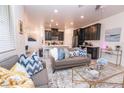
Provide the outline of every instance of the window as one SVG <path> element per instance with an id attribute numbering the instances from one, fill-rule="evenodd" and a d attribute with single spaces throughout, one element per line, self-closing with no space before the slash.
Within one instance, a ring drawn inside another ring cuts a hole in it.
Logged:
<path id="1" fill-rule="evenodd" d="M 12 19 L 10 15 L 11 15 L 10 12 L 10 7 L 6 5 L 0 5 L 0 53 L 2 53 L 16 49 L 15 48 L 15 44 L 14 33 L 12 21 L 11 22 Z"/>

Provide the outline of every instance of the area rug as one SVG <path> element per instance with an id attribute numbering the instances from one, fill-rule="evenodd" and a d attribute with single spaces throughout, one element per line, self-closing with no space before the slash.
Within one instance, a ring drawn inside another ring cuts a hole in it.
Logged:
<path id="1" fill-rule="evenodd" d="M 44 60 L 46 61 L 47 69 L 48 71 L 49 83 L 48 87 L 49 85 L 49 88 L 89 88 L 89 84 L 86 82 L 82 82 L 78 83 L 72 82 L 72 70 L 71 68 L 62 70 L 59 70 L 54 73 L 52 71 L 51 63 L 49 59 Z M 120 88 L 123 86 L 120 84 L 115 84 L 103 83 L 99 83 L 101 84 L 97 84 L 96 88 Z M 122 82 L 123 80 L 123 76 L 122 74 L 117 76 L 116 77 L 111 79 L 112 82 L 116 81 L 117 82 Z M 81 77 L 77 75 L 76 75 L 73 77 L 77 80 L 81 80 Z M 118 70 L 124 70 L 124 68 L 119 69 L 121 68 L 119 67 L 118 66 Z M 111 70 L 108 71 L 111 73 L 110 71 L 113 71 Z M 114 69 L 114 66 L 113 67 Z M 80 67 L 79 68 L 80 70 Z"/>

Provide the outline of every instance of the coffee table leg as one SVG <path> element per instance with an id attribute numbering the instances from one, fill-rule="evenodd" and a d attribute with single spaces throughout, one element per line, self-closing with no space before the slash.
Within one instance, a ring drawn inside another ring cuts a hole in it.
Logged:
<path id="1" fill-rule="evenodd" d="M 91 86 L 88 88 L 92 88 L 92 84 L 88 84 Z"/>
<path id="2" fill-rule="evenodd" d="M 124 88 L 124 75 L 123 78 L 122 88 Z"/>
<path id="3" fill-rule="evenodd" d="M 96 84 L 88 84 L 91 86 L 88 88 L 96 88 Z"/>
<path id="4" fill-rule="evenodd" d="M 73 82 L 73 67 L 72 69 L 72 84 Z"/>

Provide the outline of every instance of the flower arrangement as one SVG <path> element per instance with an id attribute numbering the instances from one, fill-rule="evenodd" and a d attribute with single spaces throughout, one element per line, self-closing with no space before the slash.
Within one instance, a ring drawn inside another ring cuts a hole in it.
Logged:
<path id="1" fill-rule="evenodd" d="M 104 65 L 108 64 L 108 60 L 104 58 L 99 58 L 97 61 L 97 69 L 101 70 L 102 68 L 103 70 Z"/>

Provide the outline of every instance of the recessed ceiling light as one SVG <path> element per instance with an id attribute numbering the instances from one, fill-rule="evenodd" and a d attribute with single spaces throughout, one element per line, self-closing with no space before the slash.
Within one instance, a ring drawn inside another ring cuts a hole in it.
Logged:
<path id="1" fill-rule="evenodd" d="M 51 22 L 54 22 L 53 18 L 52 20 L 51 18 Z"/>
<path id="2" fill-rule="evenodd" d="M 83 17 L 85 16 L 80 16 L 81 19 L 85 18 Z"/>
<path id="3" fill-rule="evenodd" d="M 56 9 L 55 8 L 54 13 L 58 13 L 58 10 Z"/>
<path id="4" fill-rule="evenodd" d="M 56 23 L 56 26 L 58 26 L 58 23 Z"/>
<path id="5" fill-rule="evenodd" d="M 75 23 L 71 22 L 70 24 L 73 25 Z"/>

